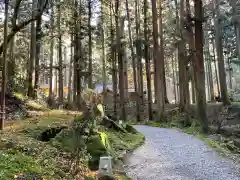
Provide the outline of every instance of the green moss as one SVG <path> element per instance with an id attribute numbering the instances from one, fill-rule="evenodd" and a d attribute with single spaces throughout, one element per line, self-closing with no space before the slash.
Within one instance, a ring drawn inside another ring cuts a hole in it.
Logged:
<path id="1" fill-rule="evenodd" d="M 94 133 L 88 140 L 86 145 L 88 131 L 86 135 L 77 136 L 73 127 L 74 125 L 72 115 L 66 115 L 56 112 L 54 113 L 32 118 L 17 122 L 10 127 L 7 127 L 6 130 L 1 133 L 0 138 L 0 146 L 1 152 L 6 153 L 7 149 L 19 152 L 16 154 L 9 154 L 7 161 L 5 156 L 0 155 L 0 160 L 5 163 L 0 164 L 0 169 L 3 165 L 8 164 L 15 163 L 10 170 L 5 173 L 4 173 L 4 179 L 11 179 L 6 176 L 13 176 L 18 173 L 27 172 L 25 173 L 35 172 L 42 176 L 58 179 L 64 178 L 69 179 L 71 175 L 69 171 L 70 169 L 69 163 L 72 161 L 72 156 L 76 157 L 75 152 L 77 147 L 83 147 L 81 150 L 80 162 L 82 167 L 85 167 L 85 160 L 89 160 L 89 167 L 93 169 L 98 169 L 99 160 L 101 156 L 111 155 L 115 159 L 122 158 L 126 151 L 131 150 L 135 148 L 144 142 L 144 136 L 138 133 L 133 127 L 126 124 L 122 127 L 127 131 L 122 132 L 118 132 L 114 129 L 99 125 L 96 127 L 96 131 L 101 129 L 101 133 Z M 62 126 L 67 127 L 64 129 L 48 142 L 44 142 L 37 140 L 38 136 L 48 129 Z M 17 161 L 25 158 L 27 159 L 23 161 L 26 165 L 22 165 Z M 77 117 L 74 122 L 82 122 L 82 117 Z M 16 166 L 20 164 L 23 169 Z M 0 178 L 3 173 L 0 170 Z M 33 167 L 31 169 L 27 167 Z"/>
<path id="2" fill-rule="evenodd" d="M 110 131 L 106 132 L 106 133 L 109 138 L 109 141 L 114 153 L 113 156 L 122 158 L 122 155 L 123 157 L 125 151 L 130 151 L 134 149 L 140 145 L 144 142 L 144 137 L 143 135 L 139 133 L 135 134 L 130 133 L 126 133 L 111 131 Z"/>
<path id="3" fill-rule="evenodd" d="M 90 169 L 95 170 L 99 169 L 98 168 L 99 160 L 101 156 L 107 156 L 109 153 L 108 148 L 110 147 L 105 147 L 103 143 L 102 143 L 103 141 L 99 135 L 91 136 L 87 144 L 87 151 L 90 155 L 91 157 L 89 161 L 89 165 Z M 105 138 L 107 138 L 106 136 Z"/>
<path id="4" fill-rule="evenodd" d="M 125 128 L 127 131 L 127 132 L 135 134 L 139 133 L 138 132 L 132 125 L 126 124 Z"/>
<path id="5" fill-rule="evenodd" d="M 4 180 L 7 179 L 13 179 L 15 174 L 16 175 L 17 175 L 21 173 L 27 173 L 31 174 L 32 173 L 37 174 L 41 174 L 42 170 L 40 165 L 37 164 L 32 157 L 24 155 L 18 151 L 6 150 L 5 151 L 1 150 L 0 153 L 0 170 L 1 168 L 0 175 L 0 179 Z"/>
<path id="6" fill-rule="evenodd" d="M 36 117 L 17 122 L 14 124 L 6 128 L 0 135 L 0 162 L 0 177 L 3 176 L 2 167 L 4 165 L 8 165 L 10 161 L 13 164 L 12 169 L 5 167 L 7 172 L 4 172 L 4 177 L 6 176 L 6 173 L 12 177 L 17 173 L 22 173 L 22 169 L 17 166 L 18 165 L 24 169 L 26 173 L 32 172 L 32 169 L 25 167 L 33 167 L 33 170 L 37 169 L 40 175 L 44 176 L 48 179 L 60 179 L 67 175 L 68 179 L 72 175 L 68 174 L 70 169 L 69 163 L 71 162 L 71 154 L 68 152 L 54 146 L 49 142 L 42 142 L 37 140 L 36 137 L 47 129 L 54 126 L 58 124 L 67 124 L 72 119 L 72 115 L 56 114 L 49 116 L 44 116 Z M 11 155 L 11 154 L 6 157 L 1 155 L 2 153 L 6 154 L 9 150 L 18 153 Z M 25 164 L 23 165 L 18 161 L 22 160 Z M 13 179 L 13 178 L 3 178 L 6 179 Z M 4 158 L 6 160 L 1 160 Z M 15 167 L 14 162 L 16 165 Z M 41 126 L 38 125 L 41 124 Z"/>
<path id="7" fill-rule="evenodd" d="M 46 104 L 42 104 L 38 102 L 35 100 L 29 98 L 23 94 L 18 92 L 14 92 L 13 95 L 20 100 L 25 102 L 28 108 L 32 108 L 31 109 L 44 111 L 49 110 L 49 109 Z"/>

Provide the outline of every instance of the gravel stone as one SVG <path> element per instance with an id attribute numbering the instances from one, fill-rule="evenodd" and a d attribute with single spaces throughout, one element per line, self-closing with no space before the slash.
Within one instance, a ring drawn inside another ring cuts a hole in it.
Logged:
<path id="1" fill-rule="evenodd" d="M 220 155 L 198 138 L 184 133 L 174 129 L 158 128 L 140 125 L 135 127 L 138 131 L 144 134 L 146 138 L 145 144 L 137 149 L 125 158 L 126 170 L 127 174 L 134 180 L 240 180 L 240 177 L 237 172 L 237 165 L 229 159 L 220 156 Z"/>

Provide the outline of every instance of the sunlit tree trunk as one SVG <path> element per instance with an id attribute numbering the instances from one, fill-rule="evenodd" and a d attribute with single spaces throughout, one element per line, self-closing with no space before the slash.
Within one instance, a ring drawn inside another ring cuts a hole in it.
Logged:
<path id="1" fill-rule="evenodd" d="M 190 65 L 191 81 L 192 99 L 192 103 L 196 103 L 196 92 L 195 85 L 196 77 L 197 75 L 195 69 L 194 71 L 194 67 L 196 67 L 196 63 L 197 59 L 195 51 L 196 51 L 194 40 L 194 34 L 192 26 L 191 21 L 186 23 L 188 23 L 186 30 L 187 29 L 188 36 L 187 38 L 189 46 L 190 54 L 191 58 L 190 59 Z M 191 17 L 191 12 L 189 0 L 186 0 L 186 8 L 187 16 L 190 17 Z"/>
<path id="2" fill-rule="evenodd" d="M 210 57 L 209 42 L 210 44 L 208 37 L 205 38 L 206 51 L 207 59 L 206 63 L 208 75 L 209 91 L 209 95 L 210 95 L 209 99 L 211 102 L 214 101 L 214 93 L 213 82 L 212 67 L 212 58 Z"/>
<path id="3" fill-rule="evenodd" d="M 68 102 L 71 103 L 72 101 L 72 81 L 73 63 L 74 57 L 73 59 L 74 54 L 73 50 L 72 43 L 71 43 L 70 50 L 70 54 L 71 52 L 70 57 L 69 68 L 69 72 L 68 87 Z M 71 35 L 71 42 L 74 42 L 73 41 L 73 32 Z"/>
<path id="4" fill-rule="evenodd" d="M 219 81 L 218 77 L 219 78 L 218 74 L 216 58 L 215 48 L 215 44 L 214 39 L 211 40 L 212 46 L 213 58 L 214 68 L 215 72 L 214 70 L 216 80 L 217 88 L 217 92 L 218 94 L 216 95 L 220 96 L 220 92 Z"/>

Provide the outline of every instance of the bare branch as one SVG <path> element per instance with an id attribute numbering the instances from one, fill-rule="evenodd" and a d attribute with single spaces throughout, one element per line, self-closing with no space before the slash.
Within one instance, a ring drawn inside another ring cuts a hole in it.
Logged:
<path id="1" fill-rule="evenodd" d="M 33 21 L 37 20 L 37 18 L 41 16 L 43 13 L 43 12 L 47 6 L 48 2 L 48 0 L 45 0 L 45 1 L 42 7 L 39 8 L 34 17 L 31 18 L 27 20 L 20 23 L 14 27 L 14 24 L 13 27 L 10 33 L 8 34 L 7 38 L 7 42 L 8 44 L 15 35 L 17 33 L 30 23 Z M 16 6 L 19 5 L 20 7 L 20 4 L 22 0 L 18 0 L 16 5 L 14 9 L 14 16 L 16 14 L 17 17 L 17 12 L 15 12 L 16 9 L 18 12 L 19 7 L 17 9 Z M 0 55 L 2 55 L 3 51 L 3 42 L 0 47 Z"/>

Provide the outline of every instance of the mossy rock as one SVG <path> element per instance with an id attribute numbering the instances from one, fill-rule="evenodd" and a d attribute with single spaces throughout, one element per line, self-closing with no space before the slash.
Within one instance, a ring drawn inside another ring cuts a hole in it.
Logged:
<path id="1" fill-rule="evenodd" d="M 132 125 L 126 124 L 125 130 L 126 128 L 127 132 L 134 134 L 137 134 L 138 132 Z"/>
<path id="2" fill-rule="evenodd" d="M 121 132 L 126 133 L 127 131 L 122 127 L 112 120 L 106 116 L 102 119 L 101 125 L 102 125 L 107 128 L 110 129 L 114 130 L 118 132 Z"/>
<path id="3" fill-rule="evenodd" d="M 99 161 L 100 157 L 103 156 L 107 156 L 108 154 L 108 150 L 104 145 L 102 142 L 101 137 L 98 135 L 97 135 L 90 137 L 90 138 L 87 144 L 87 152 L 91 155 L 91 159 L 90 159 L 88 164 L 90 169 L 92 170 L 96 170 L 98 169 Z"/>

